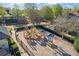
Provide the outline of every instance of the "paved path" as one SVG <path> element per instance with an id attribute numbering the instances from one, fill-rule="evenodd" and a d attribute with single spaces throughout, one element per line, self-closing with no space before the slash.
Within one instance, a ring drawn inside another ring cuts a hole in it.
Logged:
<path id="1" fill-rule="evenodd" d="M 74 48 L 72 44 L 65 40 L 64 40 L 57 36 L 56 36 L 52 39 L 54 39 L 53 42 L 55 44 L 60 47 L 66 52 L 72 56 L 79 56 L 79 54 Z"/>

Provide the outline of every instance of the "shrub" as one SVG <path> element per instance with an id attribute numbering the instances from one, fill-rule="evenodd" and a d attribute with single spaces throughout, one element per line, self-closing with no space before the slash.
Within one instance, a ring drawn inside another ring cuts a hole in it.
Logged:
<path id="1" fill-rule="evenodd" d="M 15 52 L 16 56 L 20 56 L 20 52 L 17 45 L 11 36 L 10 41 L 10 45 L 12 49 L 12 53 L 14 54 Z"/>
<path id="2" fill-rule="evenodd" d="M 12 29 L 9 30 L 10 35 L 12 35 Z"/>
<path id="3" fill-rule="evenodd" d="M 20 52 L 18 50 L 16 53 L 16 56 L 20 56 Z"/>
<path id="4" fill-rule="evenodd" d="M 15 44 L 15 43 L 13 39 L 14 38 L 10 38 L 10 43 L 11 45 Z"/>
<path id="5" fill-rule="evenodd" d="M 18 47 L 11 35 L 12 35 L 12 30 L 11 28 L 9 32 L 10 34 L 10 38 L 9 42 L 11 51 L 11 54 L 18 56 L 20 56 L 20 52 Z"/>
<path id="6" fill-rule="evenodd" d="M 68 34 L 64 33 L 63 35 L 66 40 L 72 43 L 74 43 L 74 37 Z"/>
<path id="7" fill-rule="evenodd" d="M 17 49 L 19 47 L 15 44 L 13 45 L 12 46 L 13 49 Z"/>
<path id="8" fill-rule="evenodd" d="M 74 40 L 75 40 L 74 44 L 74 48 L 79 52 L 79 36 L 76 36 Z"/>

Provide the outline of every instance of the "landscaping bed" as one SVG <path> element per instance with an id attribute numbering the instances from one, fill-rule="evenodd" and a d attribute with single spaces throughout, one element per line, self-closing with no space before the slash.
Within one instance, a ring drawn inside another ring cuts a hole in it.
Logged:
<path id="1" fill-rule="evenodd" d="M 13 38 L 10 36 L 9 42 L 11 54 L 16 56 L 20 56 L 21 55 L 18 47 Z M 12 35 L 12 33 L 10 29 L 9 33 Z"/>

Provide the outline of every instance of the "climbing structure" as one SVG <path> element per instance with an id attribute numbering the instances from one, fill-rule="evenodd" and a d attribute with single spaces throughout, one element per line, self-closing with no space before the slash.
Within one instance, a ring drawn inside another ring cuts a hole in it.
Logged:
<path id="1" fill-rule="evenodd" d="M 45 38 L 46 37 L 46 33 L 44 32 L 42 32 L 35 28 L 33 28 L 24 32 L 24 37 L 27 38 L 33 38 L 30 40 L 40 40 Z"/>

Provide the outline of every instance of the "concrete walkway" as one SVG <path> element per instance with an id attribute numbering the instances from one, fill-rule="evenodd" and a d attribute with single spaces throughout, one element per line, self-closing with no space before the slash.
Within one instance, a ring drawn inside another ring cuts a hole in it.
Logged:
<path id="1" fill-rule="evenodd" d="M 66 52 L 72 56 L 79 56 L 79 54 L 74 48 L 72 44 L 65 40 L 57 36 L 56 35 L 53 39 L 53 43 L 58 46 L 60 47 Z"/>

